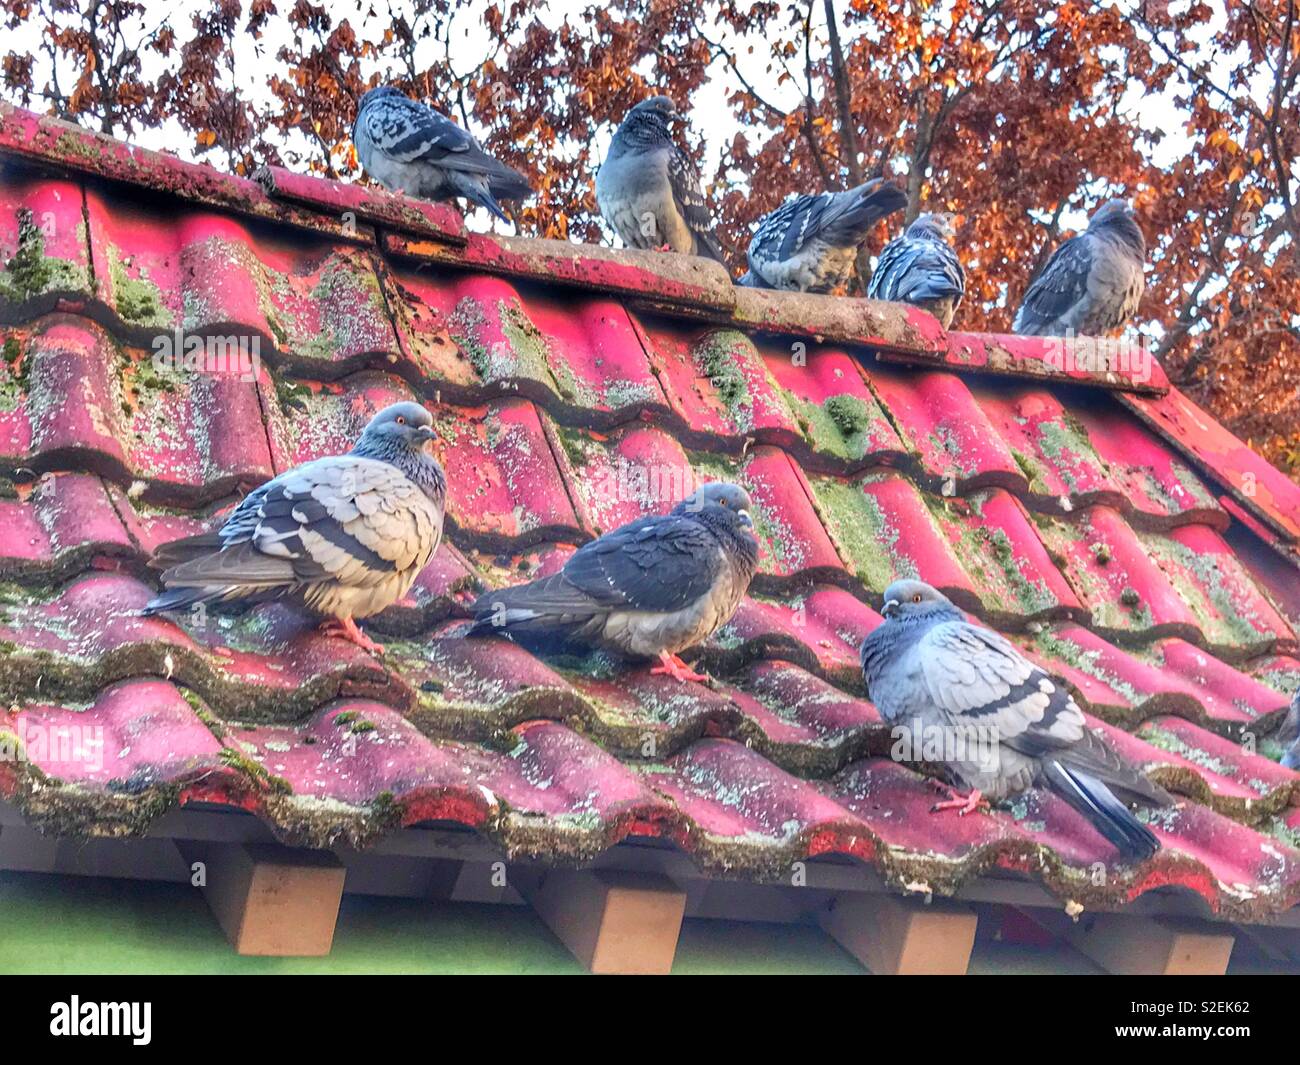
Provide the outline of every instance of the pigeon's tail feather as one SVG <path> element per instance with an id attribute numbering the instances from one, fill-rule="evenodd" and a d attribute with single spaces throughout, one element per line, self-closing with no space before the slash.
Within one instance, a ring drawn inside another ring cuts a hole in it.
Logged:
<path id="1" fill-rule="evenodd" d="M 484 593 L 475 604 L 475 620 L 468 635 L 502 635 L 511 637 L 531 646 L 560 646 L 587 633 L 593 624 L 599 625 L 607 612 L 572 584 L 560 572 L 527 584 Z"/>
<path id="2" fill-rule="evenodd" d="M 488 210 L 492 214 L 501 220 L 509 224 L 513 224 L 489 189 L 480 189 L 469 196 L 474 202 Z"/>
<path id="3" fill-rule="evenodd" d="M 211 531 L 187 537 L 161 544 L 156 548 L 149 561 L 150 568 L 164 570 L 212 553 L 220 549 L 223 545 L 219 532 Z"/>
<path id="4" fill-rule="evenodd" d="M 500 608 L 494 609 L 490 607 L 478 614 L 468 632 L 470 636 L 493 635 L 508 635 L 514 637 L 554 637 L 563 638 L 575 635 L 590 618 L 568 619 L 526 608 Z"/>
<path id="5" fill-rule="evenodd" d="M 183 587 L 165 590 L 150 600 L 139 612 L 141 616 L 150 616 L 165 612 L 182 609 L 201 603 L 211 602 L 221 597 L 227 589 L 215 589 L 199 587 Z"/>
<path id="6" fill-rule="evenodd" d="M 697 247 L 695 253 L 700 256 L 711 258 L 725 267 L 726 265 L 724 253 L 721 244 L 716 236 L 711 232 L 697 230 L 695 234 Z"/>
<path id="7" fill-rule="evenodd" d="M 897 186 L 887 183 L 877 184 L 870 182 L 845 195 L 857 193 L 843 212 L 828 225 L 823 235 L 833 247 L 850 247 L 860 244 L 870 229 L 881 219 L 905 207 L 908 202 L 907 194 Z"/>
<path id="8" fill-rule="evenodd" d="M 1160 848 L 1160 843 L 1151 830 L 1141 823 L 1102 781 L 1077 768 L 1055 760 L 1049 760 L 1044 763 L 1044 770 L 1052 789 L 1089 820 L 1092 825 L 1127 858 L 1140 861 L 1152 858 Z"/>

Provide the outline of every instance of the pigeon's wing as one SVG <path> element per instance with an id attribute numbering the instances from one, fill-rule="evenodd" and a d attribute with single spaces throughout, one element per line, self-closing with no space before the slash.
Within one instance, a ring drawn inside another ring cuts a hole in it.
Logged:
<path id="1" fill-rule="evenodd" d="M 1085 233 L 1069 239 L 1060 245 L 1037 276 L 1031 282 L 1018 311 L 1013 328 L 1017 333 L 1034 334 L 1045 328 L 1068 312 L 1087 295 L 1089 278 L 1095 252 L 1093 238 Z"/>
<path id="2" fill-rule="evenodd" d="M 891 241 L 882 251 L 868 287 L 868 297 L 886 300 L 916 302 L 953 297 L 959 300 L 964 292 L 964 271 L 952 249 L 945 244 L 904 236 Z"/>
<path id="3" fill-rule="evenodd" d="M 435 109 L 403 96 L 386 96 L 367 107 L 358 118 L 374 148 L 395 161 L 403 163 L 425 162 L 447 169 L 487 175 L 494 195 L 518 199 L 531 191 L 525 178 L 484 152 L 472 135 Z"/>
<path id="4" fill-rule="evenodd" d="M 525 585 L 488 594 L 481 602 L 488 611 L 499 603 L 510 609 L 525 609 L 539 614 L 580 615 L 627 609 L 666 613 L 684 609 L 711 590 L 718 574 L 719 546 L 699 522 L 676 514 L 639 519 L 582 546 L 557 574 Z"/>
<path id="5" fill-rule="evenodd" d="M 248 496 L 217 533 L 203 535 L 220 541 L 219 549 L 205 554 L 195 552 L 162 574 L 166 587 L 283 586 L 329 579 L 345 584 L 365 585 L 416 565 L 422 566 L 435 551 L 441 534 L 441 512 L 412 481 L 390 464 L 352 456 L 316 460 L 281 475 Z"/>
<path id="6" fill-rule="evenodd" d="M 706 199 L 702 190 L 698 171 L 689 157 L 674 146 L 668 153 L 667 174 L 674 201 L 678 211 L 696 237 L 703 250 L 711 257 L 723 263 L 722 248 L 713 232 L 713 224 Z"/>
<path id="7" fill-rule="evenodd" d="M 879 257 L 869 283 L 867 293 L 869 298 L 893 301 L 904 299 L 905 281 L 911 274 L 923 251 L 918 242 L 903 235 L 887 243 Z"/>
<path id="8" fill-rule="evenodd" d="M 1086 731 L 1083 714 L 1062 686 L 997 633 L 959 620 L 934 625 L 911 647 L 930 700 L 955 720 L 995 729 L 998 740 L 1029 756 L 1041 756 L 1080 742 Z"/>
<path id="9" fill-rule="evenodd" d="M 826 193 L 819 195 L 804 195 L 788 201 L 769 214 L 761 223 L 757 237 L 769 253 L 765 257 L 778 262 L 792 257 L 802 250 L 809 239 L 821 232 L 827 213 L 834 201 L 834 194 Z"/>
<path id="10" fill-rule="evenodd" d="M 423 160 L 441 163 L 448 154 L 469 153 L 475 143 L 470 134 L 436 110 L 418 102 L 402 96 L 386 96 L 364 109 L 359 119 L 372 144 L 387 156 L 399 162 Z"/>

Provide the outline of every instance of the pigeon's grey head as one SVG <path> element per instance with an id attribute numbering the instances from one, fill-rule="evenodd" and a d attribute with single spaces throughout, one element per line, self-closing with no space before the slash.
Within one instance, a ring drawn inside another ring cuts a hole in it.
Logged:
<path id="1" fill-rule="evenodd" d="M 666 95 L 658 95 L 639 102 L 628 113 L 627 119 L 636 119 L 652 121 L 661 125 L 666 129 L 669 123 L 682 120 L 682 115 L 678 112 L 674 101 Z"/>
<path id="2" fill-rule="evenodd" d="M 944 242 L 951 242 L 955 236 L 955 218 L 951 213 L 925 212 L 919 214 L 908 230 L 908 236 L 938 239 Z"/>
<path id="3" fill-rule="evenodd" d="M 669 124 L 682 119 L 671 98 L 664 96 L 655 96 L 640 102 L 629 110 L 615 134 L 611 147 L 611 156 L 616 156 L 627 150 L 640 151 L 662 147 L 672 143 Z"/>
<path id="4" fill-rule="evenodd" d="M 912 579 L 901 579 L 894 582 L 886 589 L 881 613 L 887 621 L 898 621 L 915 619 L 944 614 L 959 614 L 949 599 L 937 590 L 923 581 Z"/>
<path id="5" fill-rule="evenodd" d="M 752 530 L 753 524 L 751 514 L 752 502 L 747 492 L 737 485 L 724 482 L 711 482 L 703 485 L 674 508 L 674 514 L 701 514 L 707 512 L 720 515 L 725 514 L 731 522 Z"/>
<path id="6" fill-rule="evenodd" d="M 441 507 L 445 496 L 446 480 L 440 465 L 427 446 L 435 436 L 432 415 L 419 403 L 407 401 L 390 405 L 375 415 L 367 425 L 351 453 L 356 456 L 387 462 L 399 469 Z"/>
<path id="7" fill-rule="evenodd" d="M 1132 201 L 1116 198 L 1105 202 L 1093 215 L 1089 222 L 1088 231 L 1095 234 L 1102 233 L 1118 236 L 1141 253 L 1145 254 L 1145 238 L 1137 222 Z"/>
<path id="8" fill-rule="evenodd" d="M 392 452 L 399 449 L 420 450 L 434 437 L 433 420 L 429 412 L 418 403 L 409 401 L 392 404 L 375 415 L 367 425 L 355 450 L 360 454 Z"/>

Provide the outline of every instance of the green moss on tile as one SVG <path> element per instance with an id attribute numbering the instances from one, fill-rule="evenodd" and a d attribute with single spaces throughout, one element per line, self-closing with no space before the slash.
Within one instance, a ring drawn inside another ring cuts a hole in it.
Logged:
<path id="1" fill-rule="evenodd" d="M 752 346 L 747 336 L 737 330 L 718 330 L 708 334 L 695 345 L 692 352 L 695 363 L 700 372 L 709 379 L 737 431 L 745 432 L 753 428 L 753 400 L 742 364 L 748 357 Z"/>
<path id="2" fill-rule="evenodd" d="M 159 288 L 148 278 L 146 269 L 140 269 L 138 277 L 131 277 L 117 249 L 110 245 L 107 250 L 110 282 L 115 308 L 120 318 L 129 325 L 167 328 L 172 325 L 172 315 L 165 309 Z"/>
<path id="3" fill-rule="evenodd" d="M 1156 534 L 1138 534 L 1143 545 L 1195 617 L 1199 625 L 1213 643 L 1238 648 L 1250 648 L 1275 637 L 1265 621 L 1238 604 L 1223 567 L 1240 565 L 1230 556 L 1198 553 L 1172 537 Z M 1245 589 L 1251 586 L 1250 577 L 1238 569 L 1234 577 Z"/>
<path id="4" fill-rule="evenodd" d="M 86 271 L 80 265 L 45 255 L 45 233 L 37 223 L 30 209 L 22 208 L 17 212 L 18 230 L 17 248 L 0 273 L 0 299 L 11 304 L 20 304 L 50 292 L 83 292 L 89 288 Z"/>
<path id="5" fill-rule="evenodd" d="M 292 794 L 292 787 L 288 780 L 283 777 L 273 774 L 260 763 L 232 747 L 222 747 L 219 757 L 223 765 L 241 772 L 260 788 L 281 794 Z"/>
<path id="6" fill-rule="evenodd" d="M 1080 488 L 1074 470 L 1080 463 L 1096 467 L 1102 465 L 1092 446 L 1086 429 L 1070 412 L 1064 412 L 1060 420 L 1045 420 L 1038 423 L 1039 446 L 1046 457 L 1051 460 L 1056 471 L 1070 492 L 1078 492 Z"/>
<path id="7" fill-rule="evenodd" d="M 29 366 L 24 356 L 23 344 L 17 335 L 10 334 L 5 337 L 0 355 L 0 412 L 8 413 L 17 409 L 22 405 L 27 385 Z"/>
<path id="8" fill-rule="evenodd" d="M 840 555 L 868 590 L 881 593 L 894 579 L 902 577 L 919 577 L 914 564 L 898 550 L 899 531 L 892 526 L 876 499 L 865 491 L 862 484 L 827 478 L 814 478 L 810 480 L 819 514 Z"/>
<path id="9" fill-rule="evenodd" d="M 1041 495 L 1048 494 L 1047 486 L 1044 478 L 1044 468 L 1037 460 L 1017 449 L 1012 449 L 1012 456 L 1018 467 L 1028 483 L 1028 488 L 1031 493 Z"/>
<path id="10" fill-rule="evenodd" d="M 802 398 L 789 390 L 783 390 L 787 405 L 794 414 L 801 429 L 815 450 L 851 461 L 856 461 L 866 456 L 871 449 L 874 428 L 883 418 L 859 397 L 847 394 L 832 396 L 821 405 Z"/>

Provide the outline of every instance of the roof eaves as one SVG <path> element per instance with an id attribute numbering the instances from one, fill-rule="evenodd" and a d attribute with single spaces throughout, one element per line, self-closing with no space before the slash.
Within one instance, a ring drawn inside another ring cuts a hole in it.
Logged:
<path id="1" fill-rule="evenodd" d="M 1236 503 L 1275 531 L 1290 544 L 1300 543 L 1300 487 L 1235 436 L 1176 387 L 1171 387 L 1164 396 L 1154 397 L 1117 393 L 1117 399 L 1144 424 L 1177 447 L 1200 469 L 1224 487 Z"/>

